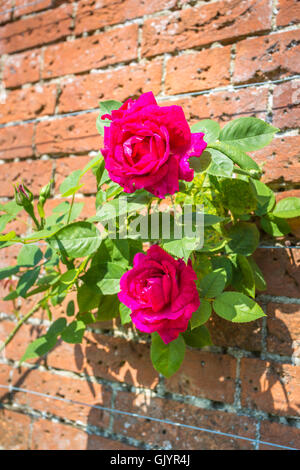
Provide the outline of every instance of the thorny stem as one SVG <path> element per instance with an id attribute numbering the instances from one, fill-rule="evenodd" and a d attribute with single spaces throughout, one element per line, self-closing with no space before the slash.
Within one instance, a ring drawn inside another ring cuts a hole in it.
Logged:
<path id="1" fill-rule="evenodd" d="M 72 209 L 74 202 L 75 196 L 75 192 L 72 197 L 71 205 L 70 206 L 68 215 L 67 224 L 69 223 L 71 216 Z"/>

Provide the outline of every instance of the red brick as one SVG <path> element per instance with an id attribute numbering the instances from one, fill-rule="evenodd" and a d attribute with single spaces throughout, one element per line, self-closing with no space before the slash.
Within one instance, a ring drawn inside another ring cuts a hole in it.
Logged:
<path id="1" fill-rule="evenodd" d="M 35 140 L 37 152 L 39 154 L 57 154 L 68 153 L 87 152 L 93 150 L 98 151 L 101 147 L 103 141 L 96 128 L 96 119 L 99 113 L 95 112 L 96 113 L 87 113 L 82 115 L 67 117 L 60 119 L 38 122 L 36 130 L 36 136 Z"/>
<path id="2" fill-rule="evenodd" d="M 273 122 L 274 126 L 279 127 L 281 130 L 287 128 L 296 128 L 299 126 L 300 110 L 300 80 L 296 80 L 285 83 L 276 86 L 274 90 L 273 97 Z"/>
<path id="3" fill-rule="evenodd" d="M 5 102 L 2 104 L 0 114 L 0 123 L 4 123 L 14 121 L 32 119 L 44 115 L 53 114 L 55 109 L 56 95 L 56 84 L 49 84 L 44 86 L 38 85 L 25 89 L 9 91 L 7 95 Z"/>
<path id="4" fill-rule="evenodd" d="M 48 398 L 30 393 L 17 391 L 13 392 L 13 401 L 18 405 L 48 413 L 71 420 L 104 428 L 108 428 L 110 417 L 110 413 L 96 408 L 93 409 L 93 420 L 90 419 L 91 406 L 99 406 L 110 407 L 111 394 L 109 390 L 98 383 L 72 378 L 28 368 L 22 367 L 15 371 L 12 385 L 29 391 L 42 393 L 49 396 Z M 69 403 L 67 400 L 84 403 L 82 405 L 77 403 Z M 59 400 L 59 398 L 65 399 L 66 401 Z"/>
<path id="5" fill-rule="evenodd" d="M 0 385 L 8 387 L 10 384 L 10 376 L 12 369 L 12 367 L 8 365 L 4 364 L 0 364 Z M 8 389 L 6 388 L 1 388 L 0 386 L 0 403 L 4 403 L 8 401 L 9 401 L 10 393 Z"/>
<path id="6" fill-rule="evenodd" d="M 274 422 L 262 421 L 260 431 L 260 440 L 274 444 L 291 447 L 300 450 L 300 430 L 294 427 L 288 426 Z M 260 444 L 259 447 L 260 450 L 283 450 L 279 448 L 281 447 L 276 447 L 264 444 Z"/>
<path id="7" fill-rule="evenodd" d="M 237 37 L 256 32 L 269 30 L 271 26 L 271 6 L 269 1 L 265 0 L 246 0 L 242 1 L 238 0 L 224 0 L 217 3 L 214 2 L 197 7 L 184 9 L 184 10 L 163 16 L 146 20 L 143 27 L 142 50 L 142 56 L 152 56 L 165 52 L 184 49 L 208 44 L 218 41 L 227 41 Z"/>
<path id="8" fill-rule="evenodd" d="M 138 28 L 135 24 L 126 26 L 92 36 L 62 43 L 46 48 L 44 55 L 44 66 L 42 76 L 47 78 L 86 71 L 95 68 L 103 67 L 107 65 L 130 60 L 137 57 L 137 42 Z"/>
<path id="9" fill-rule="evenodd" d="M 295 415 L 299 414 L 300 395 L 300 372 L 299 367 L 288 364 L 275 363 L 264 361 L 257 359 L 243 358 L 241 361 L 241 402 L 244 407 L 257 409 L 269 413 L 281 415 Z"/>
<path id="10" fill-rule="evenodd" d="M 245 324 L 235 324 L 225 320 L 218 316 L 213 314 L 206 326 L 209 328 L 213 344 L 216 346 L 227 347 L 235 347 L 251 351 L 261 351 L 261 333 L 262 321 L 259 320 Z"/>
<path id="11" fill-rule="evenodd" d="M 34 422 L 32 434 L 32 450 L 84 450 L 88 449 L 93 450 L 132 450 L 135 448 L 113 440 L 94 435 L 90 435 L 79 429 L 59 423 L 40 419 L 40 420 Z"/>
<path id="12" fill-rule="evenodd" d="M 50 181 L 52 172 L 52 161 L 37 160 L 35 161 L 30 161 L 6 163 L 1 166 L 0 185 L 0 197 L 9 196 L 14 196 L 14 189 L 13 184 L 23 181 L 33 194 L 37 195 L 42 187 Z"/>
<path id="13" fill-rule="evenodd" d="M 38 337 L 46 333 L 46 329 L 42 326 L 35 326 L 27 324 L 24 324 L 19 330 L 10 343 L 6 346 L 5 351 L 5 357 L 8 359 L 12 359 L 16 361 L 20 360 L 24 353 L 29 343 L 33 341 Z M 16 324 L 7 320 L 2 320 L 0 323 L 0 338 L 3 342 L 13 330 Z M 33 360 L 29 360 L 26 362 L 41 362 L 41 359 L 35 359 Z"/>
<path id="14" fill-rule="evenodd" d="M 46 9 L 52 6 L 52 0 L 42 0 L 32 5 L 27 6 L 24 0 L 15 0 L 14 3 L 14 7 L 15 5 L 13 16 L 14 14 L 14 18 L 16 18 L 23 15 L 28 14 Z M 29 3 L 33 3 L 35 2 L 31 2 Z"/>
<path id="15" fill-rule="evenodd" d="M 8 11 L 12 9 L 13 5 L 13 4 L 12 0 L 3 0 L 1 1 L 0 10 L 0 24 L 4 23 L 10 20 L 12 16 L 12 11 Z"/>
<path id="16" fill-rule="evenodd" d="M 76 372 L 82 372 L 109 380 L 127 383 L 137 386 L 141 386 L 149 388 L 155 388 L 158 382 L 158 374 L 153 368 L 150 358 L 150 353 L 148 345 L 137 343 L 119 338 L 115 338 L 94 333 L 86 333 L 83 343 L 75 346 L 70 344 L 64 343 L 59 344 L 48 356 L 48 364 L 52 367 L 69 370 Z"/>
<path id="17" fill-rule="evenodd" d="M 269 303 L 267 311 L 267 328 L 268 332 L 267 341 L 268 352 L 289 356 L 293 355 L 298 356 L 300 355 L 300 306 L 296 304 L 283 304 Z"/>
<path id="18" fill-rule="evenodd" d="M 189 351 L 186 352 L 184 361 L 179 370 L 171 378 L 166 380 L 166 389 L 171 392 L 186 395 L 192 395 L 203 398 L 224 402 L 232 403 L 234 399 L 236 367 L 236 359 L 230 356 L 199 351 Z"/>
<path id="19" fill-rule="evenodd" d="M 33 139 L 33 131 L 34 127 L 33 124 L 21 124 L 23 125 L 12 126 L 0 128 L 0 159 L 12 159 L 16 158 L 29 157 L 33 155 L 32 141 Z"/>
<path id="20" fill-rule="evenodd" d="M 3 81 L 6 87 L 16 87 L 28 82 L 34 82 L 39 80 L 40 76 L 40 59 L 41 49 L 30 50 L 30 51 L 7 56 L 4 61 L 3 74 Z"/>
<path id="21" fill-rule="evenodd" d="M 267 290 L 263 293 L 278 296 L 283 296 L 299 298 L 300 294 L 299 288 L 300 282 L 300 272 L 299 268 L 300 260 L 300 250 L 294 249 L 295 250 L 283 249 L 258 249 L 255 254 L 255 258 L 263 273 L 267 284 Z"/>
<path id="22" fill-rule="evenodd" d="M 255 82 L 259 82 L 271 79 L 276 79 L 300 73 L 300 47 L 299 43 L 300 35 L 300 30 L 279 33 L 257 38 L 249 38 L 238 43 L 236 47 L 236 54 L 233 80 L 236 83 Z"/>
<path id="23" fill-rule="evenodd" d="M 277 26 L 284 26 L 290 24 L 296 24 L 300 22 L 300 5 L 298 0 L 279 0 L 277 6 L 278 14 L 277 12 L 276 22 Z"/>
<path id="24" fill-rule="evenodd" d="M 82 0 L 78 2 L 78 7 L 76 15 L 75 32 L 76 34 L 101 28 L 113 24 L 122 23 L 127 20 L 135 18 L 169 8 L 173 8 L 176 4 L 176 0 L 153 0 L 150 2 L 142 2 L 134 0 L 118 0 L 112 3 L 111 0 L 105 0 L 95 4 L 94 0 Z"/>
<path id="25" fill-rule="evenodd" d="M 58 193 L 60 185 L 64 180 L 71 172 L 79 169 L 81 170 L 91 161 L 91 157 L 86 156 L 82 157 L 78 156 L 76 157 L 68 156 L 70 157 L 58 159 L 56 162 L 55 183 L 56 190 Z M 94 175 L 91 170 L 84 175 L 80 181 L 80 183 L 85 185 L 79 190 L 81 193 L 88 194 L 97 193 L 97 184 L 96 179 Z"/>
<path id="26" fill-rule="evenodd" d="M 253 155 L 256 161 L 261 165 L 263 164 L 263 172 L 264 170 L 263 180 L 266 184 L 273 183 L 285 185 L 286 184 L 300 184 L 300 156 L 299 152 L 300 136 L 288 136 L 282 137 L 274 138 L 272 142 L 266 147 Z"/>
<path id="27" fill-rule="evenodd" d="M 206 50 L 193 54 L 188 54 L 174 57 L 169 59 L 166 67 L 165 90 L 167 94 L 174 94 L 184 92 L 188 92 L 199 91 L 229 84 L 230 80 L 230 46 L 220 48 L 215 48 Z"/>
<path id="28" fill-rule="evenodd" d="M 204 428 L 209 430 L 229 433 L 255 440 L 255 421 L 250 418 L 213 410 L 206 410 L 187 404 L 180 403 L 166 399 L 156 398 L 147 396 L 143 393 L 135 394 L 124 392 L 119 392 L 115 402 L 115 409 L 162 420 L 167 420 L 177 423 Z M 152 447 L 156 445 L 160 448 L 182 450 L 232 450 L 253 449 L 253 444 L 246 440 L 241 440 L 178 426 L 120 414 L 116 414 L 114 420 L 114 431 L 122 434 L 127 437 L 138 438 Z"/>
<path id="29" fill-rule="evenodd" d="M 67 36 L 71 33 L 72 17 L 71 17 L 73 5 L 62 5 L 62 6 L 52 10 L 29 17 L 15 21 L 4 26 L 0 30 L 0 38 L 1 42 L 0 49 L 0 53 L 8 53 L 27 49 L 41 44 L 45 44 Z"/>
<path id="30" fill-rule="evenodd" d="M 28 450 L 29 446 L 30 432 L 30 425 L 31 421 L 30 417 L 23 414 L 12 411 L 5 409 L 0 409 L 0 420 L 1 424 L 0 429 L 0 448 L 6 450 Z"/>
<path id="31" fill-rule="evenodd" d="M 99 100 L 114 99 L 122 102 L 131 97 L 137 97 L 141 94 L 150 91 L 157 95 L 160 91 L 160 87 L 162 72 L 162 66 L 160 60 L 143 65 L 133 65 L 99 73 L 64 79 L 61 84 L 62 93 L 59 99 L 59 112 L 65 112 L 97 108 Z"/>
<path id="32" fill-rule="evenodd" d="M 245 90 L 223 91 L 198 96 L 191 98 L 187 98 L 176 100 L 162 101 L 158 102 L 160 106 L 174 105 L 178 105 L 183 108 L 186 118 L 190 124 L 206 118 L 214 119 L 220 122 L 226 122 L 232 119 L 244 116 L 254 116 L 264 118 L 266 114 L 267 101 L 268 97 L 268 90 L 261 88 L 258 89 L 252 88 Z"/>

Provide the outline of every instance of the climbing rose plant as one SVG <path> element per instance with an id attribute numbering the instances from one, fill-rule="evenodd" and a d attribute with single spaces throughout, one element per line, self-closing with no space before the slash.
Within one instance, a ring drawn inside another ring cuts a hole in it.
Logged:
<path id="1" fill-rule="evenodd" d="M 266 290 L 266 280 L 252 257 L 262 238 L 284 237 L 292 232 L 290 221 L 300 216 L 300 198 L 287 197 L 276 204 L 273 191 L 261 181 L 262 169 L 248 154 L 268 145 L 278 129 L 257 118 L 245 117 L 233 120 L 221 128 L 217 122 L 207 119 L 189 126 L 180 106 L 159 106 L 151 92 L 141 95 L 137 100 L 129 99 L 123 104 L 117 101 L 100 102 L 100 113 L 96 123 L 99 133 L 104 136 L 104 146 L 85 168 L 73 172 L 60 184 L 59 193 L 63 201 L 47 217 L 44 208 L 52 193 L 52 180 L 41 191 L 37 202 L 28 187 L 21 183 L 15 187 L 15 200 L 2 204 L 0 249 L 16 244 L 21 246 L 16 265 L 0 269 L 0 278 L 9 292 L 3 299 L 15 303 L 16 325 L 2 346 L 2 351 L 24 323 L 39 309 L 47 313 L 50 325 L 46 333 L 28 345 L 20 363 L 47 354 L 60 340 L 70 343 L 81 343 L 86 329 L 91 324 L 119 317 L 121 324 L 130 326 L 145 339 L 151 341 L 151 358 L 155 369 L 168 378 L 175 373 L 183 362 L 186 347 L 201 348 L 212 344 L 209 330 L 206 325 L 213 311 L 225 320 L 236 323 L 250 322 L 266 315 L 255 300 L 256 292 Z M 83 187 L 82 178 L 88 172 L 93 172 L 97 185 L 95 215 L 84 220 L 80 216 L 84 204 L 75 201 L 75 195 Z M 5 230 L 6 225 L 19 217 L 20 211 L 25 211 L 32 220 L 34 228 L 29 235 L 17 236 L 15 232 Z M 175 229 L 177 220 L 184 227 L 182 215 L 186 207 L 190 208 L 189 221 L 194 230 L 179 236 Z M 32 309 L 24 315 L 17 308 L 17 299 L 28 299 L 37 298 Z M 66 300 L 66 307 L 61 317 L 52 322 L 52 309 Z M 169 215 L 170 230 L 164 231 L 164 213 Z M 201 224 L 196 223 L 200 206 Z M 76 295 L 76 303 L 70 297 Z"/>

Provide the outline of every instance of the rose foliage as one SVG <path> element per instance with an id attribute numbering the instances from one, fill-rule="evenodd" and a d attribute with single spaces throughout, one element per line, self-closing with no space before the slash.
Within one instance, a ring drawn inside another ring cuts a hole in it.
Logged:
<path id="1" fill-rule="evenodd" d="M 175 373 L 183 362 L 186 347 L 202 348 L 212 345 L 210 333 L 212 312 L 230 322 L 245 323 L 266 316 L 255 299 L 257 292 L 266 290 L 266 282 L 253 256 L 262 238 L 285 237 L 293 232 L 289 221 L 300 216 L 300 198 L 288 197 L 276 203 L 273 191 L 261 181 L 263 170 L 252 157 L 252 153 L 268 145 L 279 130 L 259 119 L 252 117 L 238 118 L 221 126 L 209 118 L 189 126 L 180 106 L 160 106 L 151 92 L 122 103 L 113 100 L 100 103 L 100 113 L 95 126 L 104 138 L 103 147 L 84 169 L 71 172 L 59 187 L 60 203 L 50 211 L 46 203 L 53 194 L 53 182 L 42 188 L 37 202 L 28 187 L 21 183 L 15 187 L 15 199 L 1 204 L 0 223 L 1 227 L 0 250 L 16 244 L 19 249 L 16 265 L 0 268 L 0 279 L 7 290 L 4 300 L 13 303 L 16 316 L 16 326 L 0 349 L 5 347 L 25 322 L 38 310 L 46 312 L 49 322 L 47 332 L 28 345 L 20 363 L 41 356 L 54 348 L 59 339 L 68 343 L 81 343 L 86 329 L 96 323 L 116 319 L 125 333 L 132 328 L 144 340 L 151 342 L 151 358 L 155 369 L 168 378 Z M 83 176 L 91 171 L 97 183 L 96 205 L 93 217 L 84 218 L 83 205 L 75 196 L 83 186 Z M 6 226 L 20 216 L 24 210 L 33 222 L 31 232 L 20 236 Z M 24 315 L 18 299 L 33 301 L 33 309 Z M 52 309 L 63 304 L 61 316 L 52 321 Z M 185 231 L 187 224 L 191 230 Z"/>

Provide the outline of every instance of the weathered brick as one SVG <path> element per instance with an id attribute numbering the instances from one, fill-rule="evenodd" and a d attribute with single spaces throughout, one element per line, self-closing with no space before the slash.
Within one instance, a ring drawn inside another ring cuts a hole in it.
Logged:
<path id="1" fill-rule="evenodd" d="M 288 128 L 296 128 L 299 126 L 300 110 L 300 81 L 297 80 L 292 81 L 280 84 L 275 87 L 273 95 L 273 124 L 278 127 L 282 130 Z"/>
<path id="2" fill-rule="evenodd" d="M 8 387 L 10 384 L 10 376 L 12 369 L 12 367 L 6 364 L 0 364 L 0 385 Z M 10 393 L 8 389 L 6 388 L 1 388 L 0 386 L 0 404 L 6 403 L 9 399 L 10 397 Z"/>
<path id="3" fill-rule="evenodd" d="M 299 367 L 293 365 L 263 361 L 259 359 L 243 358 L 241 361 L 241 402 L 244 407 L 257 409 L 269 413 L 281 415 L 299 415 L 300 393 L 300 372 Z"/>
<path id="4" fill-rule="evenodd" d="M 144 386 L 148 388 L 155 388 L 158 382 L 158 374 L 153 368 L 150 358 L 150 353 L 148 345 L 137 343 L 123 339 L 110 337 L 93 333 L 86 333 L 84 341 L 81 345 L 73 345 L 66 343 L 59 344 L 48 356 L 48 364 L 52 367 L 80 372 L 110 380 L 127 383 L 137 386 Z"/>
<path id="5" fill-rule="evenodd" d="M 30 428 L 31 418 L 23 414 L 12 411 L 5 409 L 0 409 L 0 420 L 1 424 L 0 429 L 0 448 L 6 450 L 27 450 L 29 447 L 30 432 Z"/>
<path id="6" fill-rule="evenodd" d="M 278 14 L 277 12 L 276 22 L 277 26 L 285 26 L 289 24 L 296 24 L 300 22 L 300 5 L 298 0 L 279 0 L 277 6 Z"/>
<path id="7" fill-rule="evenodd" d="M 42 0 L 38 2 L 29 2 L 34 4 L 27 6 L 24 2 L 24 0 L 15 0 L 14 3 L 14 7 L 15 5 L 13 16 L 14 14 L 14 18 L 16 18 L 20 16 L 43 10 L 48 8 L 52 6 L 52 0 Z"/>
<path id="8" fill-rule="evenodd" d="M 0 112 L 0 123 L 4 123 L 21 120 L 29 120 L 44 115 L 53 114 L 55 109 L 56 95 L 56 84 L 49 84 L 44 86 L 38 85 L 25 89 L 9 91 L 7 95 L 5 102 L 2 104 Z"/>
<path id="9" fill-rule="evenodd" d="M 138 26 L 134 24 L 95 35 L 91 37 L 82 38 L 47 47 L 44 54 L 44 67 L 41 75 L 46 78 L 87 71 L 93 68 L 99 68 L 107 65 L 130 60 L 137 57 L 137 42 Z"/>
<path id="10" fill-rule="evenodd" d="M 197 53 L 189 54 L 173 57 L 168 60 L 166 68 L 165 87 L 166 94 L 174 94 L 184 92 L 188 92 L 199 91 L 229 84 L 230 80 L 230 45 L 222 48 L 215 48 L 201 51 Z"/>
<path id="11" fill-rule="evenodd" d="M 10 197 L 14 195 L 14 189 L 13 184 L 23 181 L 33 194 L 37 195 L 42 187 L 50 181 L 52 170 L 52 161 L 37 160 L 35 161 L 27 161 L 6 163 L 1 166 L 0 183 L 0 197 L 10 196 Z"/>
<path id="12" fill-rule="evenodd" d="M 91 160 L 91 157 L 85 156 L 81 157 L 79 156 L 75 157 L 69 156 L 70 157 L 58 159 L 56 162 L 55 183 L 56 190 L 58 191 L 60 185 L 69 174 L 73 171 L 80 169 L 82 170 Z M 92 172 L 93 171 L 89 171 L 81 178 L 80 183 L 84 185 L 79 191 L 85 194 L 91 194 L 97 192 L 97 184 L 96 179 Z"/>
<path id="13" fill-rule="evenodd" d="M 235 347 L 252 351 L 261 351 L 261 335 L 262 321 L 259 320 L 245 324 L 236 324 L 223 319 L 217 315 L 213 314 L 206 326 L 209 328 L 213 344 L 217 346 L 226 347 Z"/>
<path id="14" fill-rule="evenodd" d="M 300 294 L 299 286 L 300 284 L 300 272 L 299 268 L 300 260 L 300 250 L 294 249 L 295 250 L 283 249 L 258 249 L 255 254 L 255 258 L 263 273 L 267 284 L 267 290 L 263 293 L 278 296 L 283 296 L 299 298 Z"/>
<path id="15" fill-rule="evenodd" d="M 27 49 L 41 44 L 45 44 L 67 36 L 71 32 L 72 18 L 72 5 L 64 5 L 52 10 L 12 22 L 7 24 L 0 29 L 0 53 L 9 53 Z"/>
<path id="16" fill-rule="evenodd" d="M 257 0 L 224 0 L 217 3 L 214 2 L 197 7 L 184 9 L 182 11 L 146 20 L 143 27 L 142 48 L 142 56 L 152 56 L 165 52 L 184 49 L 208 44 L 218 41 L 227 41 L 237 37 L 256 32 L 265 31 L 271 28 L 271 4 L 266 0 L 259 1 Z"/>
<path id="17" fill-rule="evenodd" d="M 59 99 L 59 112 L 65 112 L 97 108 L 99 100 L 113 99 L 118 100 L 123 102 L 130 97 L 137 97 L 144 92 L 151 91 L 155 94 L 159 94 L 162 72 L 162 66 L 161 61 L 156 61 L 143 65 L 131 65 L 113 70 L 76 77 L 64 79 L 61 84 L 61 95 Z"/>
<path id="18" fill-rule="evenodd" d="M 3 81 L 6 87 L 16 87 L 28 82 L 35 82 L 39 80 L 40 76 L 40 61 L 41 49 L 30 50 L 30 51 L 7 56 L 4 61 L 3 74 Z"/>
<path id="19" fill-rule="evenodd" d="M 255 82 L 259 82 L 271 79 L 276 79 L 300 73 L 300 30 L 289 31 L 256 38 L 249 38 L 238 43 L 236 47 L 236 54 L 233 81 L 236 83 Z"/>
<path id="20" fill-rule="evenodd" d="M 283 304 L 269 303 L 267 310 L 267 329 L 268 333 L 267 340 L 267 347 L 269 352 L 289 356 L 293 355 L 300 356 L 300 306 L 296 304 Z"/>
<path id="21" fill-rule="evenodd" d="M 13 4 L 12 0 L 3 0 L 1 1 L 0 10 L 0 24 L 2 24 L 10 20 L 12 16 L 12 11 L 8 11 L 12 9 L 13 5 Z"/>
<path id="22" fill-rule="evenodd" d="M 300 450 L 300 430 L 294 427 L 288 426 L 274 422 L 262 421 L 260 431 L 260 440 L 274 444 L 291 447 Z M 280 447 L 276 447 L 265 444 L 260 444 L 259 447 L 260 450 L 280 450 Z"/>
<path id="23" fill-rule="evenodd" d="M 32 145 L 34 125 L 32 124 L 23 124 L 21 125 L 4 127 L 0 129 L 0 159 L 9 159 L 29 157 L 33 155 L 33 149 Z"/>
<path id="24" fill-rule="evenodd" d="M 289 136 L 281 137 L 276 138 L 266 147 L 258 151 L 253 154 L 254 158 L 260 165 L 263 164 L 263 172 L 264 170 L 263 181 L 268 184 L 270 183 L 283 184 L 300 184 L 300 155 L 299 150 L 300 140 L 300 136 Z"/>
<path id="25" fill-rule="evenodd" d="M 20 360 L 24 353 L 29 343 L 33 341 L 38 337 L 46 333 L 46 329 L 41 325 L 34 325 L 24 324 L 6 347 L 4 351 L 4 354 L 7 359 L 12 359 L 16 361 Z M 10 321 L 6 320 L 2 320 L 0 323 L 0 338 L 3 342 L 13 330 L 16 324 Z M 44 360 L 40 359 L 36 359 L 28 360 L 27 362 L 39 363 Z"/>
<path id="26" fill-rule="evenodd" d="M 166 399 L 147 396 L 143 393 L 136 394 L 125 392 L 119 392 L 115 402 L 116 409 L 148 417 L 199 427 L 213 431 L 224 432 L 255 440 L 255 420 L 250 418 L 213 410 L 206 410 L 187 404 L 180 403 Z M 246 440 L 241 440 L 202 431 L 149 420 L 120 414 L 116 414 L 114 420 L 114 431 L 129 437 L 138 438 L 155 448 L 183 450 L 232 450 L 253 449 L 253 444 Z"/>
<path id="27" fill-rule="evenodd" d="M 194 395 L 200 397 L 218 401 L 232 403 L 234 398 L 236 367 L 236 359 L 230 356 L 200 351 L 189 351 L 186 352 L 184 361 L 180 369 L 171 378 L 166 380 L 166 389 L 171 392 L 186 395 Z"/>
<path id="28" fill-rule="evenodd" d="M 135 18 L 158 11 L 174 7 L 176 4 L 176 0 L 153 0 L 150 2 L 142 2 L 134 0 L 118 0 L 114 2 L 110 0 L 106 0 L 99 2 L 95 2 L 92 0 L 82 0 L 78 2 L 78 7 L 76 15 L 75 32 L 76 34 L 101 28 L 111 24 L 121 23 L 127 20 Z"/>
<path id="29" fill-rule="evenodd" d="M 46 121 L 42 121 L 37 124 L 35 140 L 37 152 L 39 154 L 57 154 L 68 153 L 87 152 L 93 150 L 99 150 L 102 145 L 102 139 L 96 129 L 96 119 L 98 115 L 98 111 L 94 113 L 91 113 Z"/>
<path id="30" fill-rule="evenodd" d="M 222 123 L 232 119 L 244 116 L 255 116 L 263 119 L 266 114 L 268 94 L 267 90 L 262 88 L 256 89 L 249 88 L 248 90 L 243 90 L 223 91 L 206 94 L 195 97 L 176 100 L 160 101 L 159 105 L 163 106 L 172 105 L 177 105 L 183 108 L 186 118 L 190 124 L 206 118 L 214 119 Z"/>
<path id="31" fill-rule="evenodd" d="M 77 428 L 59 423 L 40 419 L 33 423 L 32 438 L 32 450 L 103 450 L 132 450 L 135 448 L 113 440 L 95 435 L 91 435 Z"/>
<path id="32" fill-rule="evenodd" d="M 94 408 L 93 413 L 93 422 L 89 417 L 92 406 L 99 406 L 110 407 L 111 392 L 105 387 L 97 383 L 88 381 L 84 379 L 77 379 L 34 369 L 30 369 L 23 367 L 15 371 L 12 386 L 28 390 L 28 392 L 18 391 L 13 391 L 13 401 L 18 405 L 45 412 L 64 418 L 75 421 L 79 421 L 84 424 L 89 424 L 103 428 L 107 428 L 109 424 L 110 414 L 100 409 Z M 40 393 L 49 396 L 47 397 L 29 393 L 30 391 Z M 73 404 L 67 401 L 73 401 Z"/>

